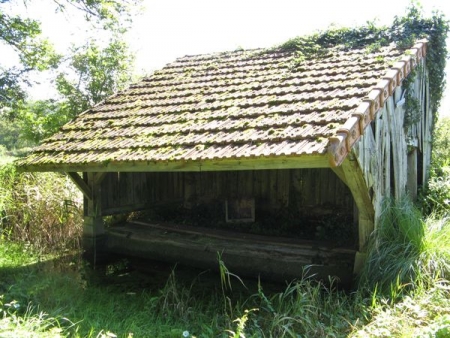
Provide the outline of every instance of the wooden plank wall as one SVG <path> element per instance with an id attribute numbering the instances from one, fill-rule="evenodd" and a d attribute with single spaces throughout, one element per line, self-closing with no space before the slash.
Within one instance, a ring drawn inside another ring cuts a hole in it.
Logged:
<path id="1" fill-rule="evenodd" d="M 428 73 L 423 60 L 421 65 L 417 68 L 417 75 L 409 88 L 396 87 L 394 94 L 388 98 L 376 116 L 375 120 L 367 127 L 364 134 L 353 149 L 357 159 L 363 171 L 366 183 L 372 194 L 372 200 L 375 211 L 375 225 L 381 211 L 381 205 L 384 198 L 391 196 L 398 199 L 405 195 L 408 191 L 408 187 L 416 187 L 426 182 L 431 155 L 432 114 L 429 103 Z M 420 119 L 412 125 L 405 124 L 405 90 L 409 90 L 413 97 L 419 99 L 420 105 Z M 410 195 L 415 197 L 416 191 L 409 191 Z M 418 167 L 419 163 L 423 167 Z"/>
<path id="2" fill-rule="evenodd" d="M 329 169 L 284 169 L 280 170 L 262 170 L 210 172 L 189 172 L 167 173 L 163 172 L 143 173 L 109 173 L 102 183 L 102 205 L 103 215 L 139 210 L 156 204 L 180 201 L 188 208 L 199 204 L 242 197 L 249 198 L 255 198 L 260 207 L 276 210 L 289 206 L 291 199 L 296 208 L 307 210 L 316 208 L 341 209 L 353 213 L 353 202 L 350 191 L 340 179 Z"/>

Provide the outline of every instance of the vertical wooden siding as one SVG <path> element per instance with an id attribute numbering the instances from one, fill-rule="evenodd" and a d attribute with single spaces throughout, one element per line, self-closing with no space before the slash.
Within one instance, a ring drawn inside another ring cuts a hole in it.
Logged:
<path id="1" fill-rule="evenodd" d="M 320 207 L 345 209 L 352 213 L 353 201 L 350 192 L 343 182 L 329 169 L 286 169 L 284 170 L 230 171 L 218 172 L 178 172 L 163 173 L 159 172 L 143 173 L 109 173 L 102 183 L 102 205 L 103 215 L 143 209 L 152 205 L 166 202 L 181 201 L 187 207 L 207 202 L 243 197 L 252 197 L 264 207 L 276 210 L 288 206 L 291 200 L 298 209 Z"/>
<path id="2" fill-rule="evenodd" d="M 398 199 L 405 195 L 410 189 L 426 182 L 431 155 L 432 115 L 429 104 L 428 74 L 423 60 L 421 66 L 417 67 L 417 71 L 415 79 L 408 88 L 397 87 L 393 95 L 388 98 L 378 113 L 372 124 L 367 127 L 364 134 L 354 148 L 354 152 L 363 172 L 367 186 L 372 195 L 372 199 L 375 211 L 375 223 L 381 211 L 381 204 L 384 197 L 393 197 Z M 413 97 L 419 100 L 419 111 L 414 123 L 405 122 L 406 107 L 404 97 L 407 89 Z M 417 191 L 410 191 L 413 197 Z"/>

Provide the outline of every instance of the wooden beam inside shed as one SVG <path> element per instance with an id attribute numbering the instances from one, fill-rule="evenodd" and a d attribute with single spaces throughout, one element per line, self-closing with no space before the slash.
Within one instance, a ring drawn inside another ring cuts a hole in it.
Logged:
<path id="1" fill-rule="evenodd" d="M 221 253 L 221 258 L 229 269 L 239 274 L 251 277 L 269 279 L 280 281 L 287 281 L 308 276 L 327 281 L 330 275 L 337 276 L 340 283 L 350 285 L 352 281 L 352 267 L 355 250 L 339 247 L 323 242 L 301 240 L 289 238 L 265 236 L 213 229 L 209 227 L 195 227 L 184 224 L 180 226 L 173 224 L 162 222 L 155 224 L 134 221 L 124 224 L 107 228 L 108 238 L 107 246 L 110 252 L 171 262 L 177 262 L 205 269 L 218 269 L 217 254 Z"/>
<path id="2" fill-rule="evenodd" d="M 106 237 L 102 214 L 101 195 L 100 182 L 105 176 L 90 172 L 85 175 L 86 181 L 82 180 L 89 188 L 91 192 L 91 199 L 85 200 L 85 210 L 83 231 L 82 238 L 82 243 L 86 258 L 95 264 L 101 260 L 103 260 L 103 256 L 105 253 Z"/>

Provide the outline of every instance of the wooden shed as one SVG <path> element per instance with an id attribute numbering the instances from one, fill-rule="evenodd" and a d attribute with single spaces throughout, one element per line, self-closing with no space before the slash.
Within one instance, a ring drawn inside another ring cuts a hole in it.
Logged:
<path id="1" fill-rule="evenodd" d="M 431 152 L 431 117 L 427 68 L 425 62 L 427 42 L 421 41 L 408 49 L 399 49 L 393 44 L 373 50 L 366 48 L 344 50 L 330 48 L 319 56 L 299 59 L 296 51 L 279 48 L 238 51 L 183 57 L 85 112 L 45 141 L 17 165 L 22 171 L 54 171 L 68 174 L 85 196 L 84 248 L 93 255 L 118 253 L 185 263 L 205 267 L 218 267 L 217 258 L 218 252 L 229 269 L 244 274 L 281 279 L 301 277 L 305 265 L 320 277 L 335 275 L 347 282 L 363 260 L 367 240 L 376 224 L 384 197 L 410 195 L 415 199 L 418 187 L 426 181 Z M 126 222 L 113 226 L 104 226 L 104 216 L 134 212 Z M 406 110 L 408 100 L 414 103 L 414 111 Z"/>

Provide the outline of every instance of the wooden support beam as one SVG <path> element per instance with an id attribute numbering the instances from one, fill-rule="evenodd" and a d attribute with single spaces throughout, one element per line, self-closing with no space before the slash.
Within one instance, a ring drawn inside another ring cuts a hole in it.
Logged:
<path id="1" fill-rule="evenodd" d="M 339 167 L 333 167 L 332 169 L 333 171 L 339 178 L 344 184 L 348 186 L 347 182 L 347 178 L 346 177 L 343 169 L 342 166 L 337 166 Z"/>
<path id="2" fill-rule="evenodd" d="M 347 157 L 343 162 L 341 166 L 342 170 L 347 181 L 344 181 L 351 191 L 360 214 L 364 215 L 365 218 L 369 220 L 371 219 L 374 220 L 375 213 L 371 198 L 361 169 L 357 160 L 351 160 Z"/>
<path id="3" fill-rule="evenodd" d="M 417 158 L 417 149 L 415 148 L 414 147 L 408 155 L 407 162 L 407 191 L 411 199 L 411 200 L 415 201 L 417 198 L 418 183 Z"/>
<path id="4" fill-rule="evenodd" d="M 130 222 L 120 226 L 111 227 L 107 229 L 108 238 L 107 247 L 111 252 L 150 259 L 154 259 L 185 264 L 205 269 L 217 269 L 217 252 L 222 253 L 222 259 L 230 270 L 243 275 L 283 281 L 295 279 L 306 275 L 323 280 L 327 280 L 329 276 L 337 276 L 341 285 L 350 285 L 352 281 L 352 270 L 351 263 L 355 255 L 355 250 L 333 247 L 326 244 L 314 241 L 306 241 L 290 238 L 264 236 L 234 232 L 208 228 L 193 227 L 188 225 L 176 226 L 161 222 L 156 225 L 143 222 Z"/>
<path id="5" fill-rule="evenodd" d="M 248 170 L 277 169 L 316 168 L 329 168 L 329 159 L 327 154 L 312 154 L 314 155 L 291 156 L 279 156 L 265 157 L 204 160 L 172 161 L 147 161 L 125 162 L 92 163 L 80 164 L 53 164 L 29 165 L 16 167 L 18 171 L 43 171 L 66 172 L 94 172 L 98 173 L 105 172 L 166 172 L 170 171 L 183 172 L 227 171 Z"/>
<path id="6" fill-rule="evenodd" d="M 85 251 L 85 257 L 95 264 L 104 259 L 105 252 L 106 238 L 105 229 L 103 223 L 101 204 L 101 191 L 100 186 L 101 178 L 105 176 L 94 173 L 88 172 L 86 176 L 87 183 L 83 179 L 82 181 L 90 190 L 92 198 L 85 200 L 85 209 L 86 213 L 84 217 L 84 222 L 82 240 L 83 247 Z"/>
<path id="7" fill-rule="evenodd" d="M 93 194 L 92 190 L 89 186 L 77 172 L 67 172 L 67 174 L 71 179 L 73 182 L 83 194 L 84 196 L 90 200 L 94 199 L 93 198 Z"/>
<path id="8" fill-rule="evenodd" d="M 347 185 L 351 192 L 358 210 L 358 224 L 359 250 L 355 257 L 354 273 L 359 273 L 365 261 L 367 243 L 370 235 L 374 229 L 375 210 L 362 171 L 357 160 L 351 160 L 348 156 L 339 167 L 331 168 L 341 180 Z"/>

